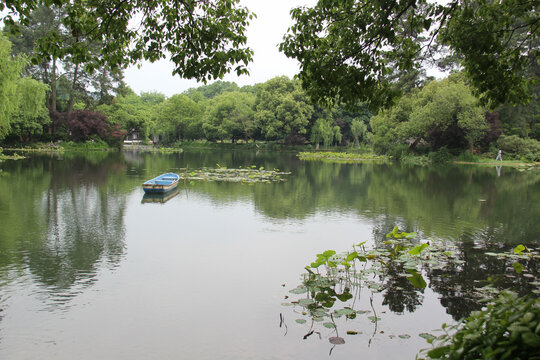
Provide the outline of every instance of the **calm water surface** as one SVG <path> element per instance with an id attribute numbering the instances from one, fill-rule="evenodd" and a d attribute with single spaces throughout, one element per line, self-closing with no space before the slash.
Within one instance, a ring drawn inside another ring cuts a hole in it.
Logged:
<path id="1" fill-rule="evenodd" d="M 347 359 L 359 357 L 369 359 L 412 358 L 428 344 L 418 334 L 440 328 L 442 322 L 452 322 L 478 307 L 470 293 L 490 276 L 507 272 L 511 264 L 483 253 L 507 251 L 520 243 L 536 248 L 540 242 L 540 172 L 474 167 L 410 168 L 397 165 L 304 163 L 290 153 L 189 151 L 180 154 L 162 155 L 127 152 L 37 156 L 0 164 L 0 359 Z M 375 324 L 365 316 L 335 320 L 347 343 L 333 347 L 328 338 L 336 336 L 335 331 L 316 324 L 316 333 L 304 340 L 312 324 L 298 324 L 302 309 L 281 305 L 300 282 L 305 267 L 324 250 L 348 251 L 352 245 L 366 240 L 371 247 L 381 243 L 396 224 L 408 231 L 418 231 L 421 237 L 445 241 L 457 247 L 462 263 L 422 273 L 429 286 L 418 291 L 402 278 L 391 279 L 382 293 L 363 289 L 355 296 L 354 309 L 372 311 L 381 319 Z M 255 166 L 292 172 L 287 182 L 274 184 L 184 183 L 168 198 L 145 198 L 140 183 L 163 172 L 217 166 Z M 523 274 L 511 280 L 524 293 L 535 289 L 526 279 L 537 272 L 537 264 L 528 263 Z M 345 330 L 355 330 L 359 335 L 344 335 Z"/>

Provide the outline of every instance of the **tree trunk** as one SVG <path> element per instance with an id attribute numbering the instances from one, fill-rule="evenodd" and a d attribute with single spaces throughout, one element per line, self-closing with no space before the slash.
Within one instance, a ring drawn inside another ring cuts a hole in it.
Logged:
<path id="1" fill-rule="evenodd" d="M 417 145 L 422 139 L 420 136 L 419 138 L 418 138 L 410 145 L 410 149 L 414 149 Z"/>
<path id="2" fill-rule="evenodd" d="M 76 64 L 74 72 L 72 84 L 69 97 L 67 113 L 67 118 L 69 119 L 71 114 L 73 110 L 74 94 L 75 90 L 75 86 L 77 81 L 79 66 L 79 64 Z"/>
<path id="3" fill-rule="evenodd" d="M 57 99 L 57 73 L 56 62 L 56 58 L 53 58 L 52 72 L 51 81 L 51 99 L 49 111 L 56 111 Z"/>

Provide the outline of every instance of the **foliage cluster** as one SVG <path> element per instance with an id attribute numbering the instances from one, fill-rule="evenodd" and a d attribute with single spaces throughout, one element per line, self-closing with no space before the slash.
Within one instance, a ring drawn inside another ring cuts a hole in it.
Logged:
<path id="1" fill-rule="evenodd" d="M 297 156 L 302 160 L 323 160 L 333 162 L 346 163 L 350 163 L 366 161 L 387 161 L 390 157 L 383 155 L 379 155 L 370 153 L 366 153 L 360 154 L 356 153 L 336 152 L 321 151 L 319 152 L 300 152 Z"/>
<path id="2" fill-rule="evenodd" d="M 399 100 L 394 107 L 384 111 L 370 119 L 370 123 L 374 133 L 374 145 L 376 150 L 386 152 L 396 144 L 409 144 L 412 149 L 420 143 L 427 143 L 433 151 L 445 146 L 456 149 L 472 149 L 476 143 L 484 137 L 488 128 L 483 109 L 477 105 L 477 101 L 461 76 L 454 75 L 441 81 L 433 81 L 420 90 L 413 91 Z"/>
<path id="3" fill-rule="evenodd" d="M 279 48 L 289 57 L 297 59 L 300 63 L 300 78 L 306 91 L 316 101 L 322 103 L 344 102 L 353 105 L 359 101 L 367 102 L 375 109 L 389 105 L 404 88 L 403 80 L 422 71 L 422 65 L 430 62 L 462 67 L 476 94 L 491 107 L 507 103 L 524 103 L 531 98 L 539 74 L 529 71 L 530 66 L 536 64 L 539 52 L 538 1 L 522 2 L 507 0 L 497 2 L 470 0 L 453 0 L 444 3 L 426 0 L 401 1 L 393 0 L 381 2 L 357 1 L 332 2 L 320 0 L 314 6 L 295 8 L 291 12 L 294 23 L 288 30 Z"/>
<path id="4" fill-rule="evenodd" d="M 523 139 L 516 135 L 506 136 L 503 135 L 498 139 L 497 143 L 500 149 L 502 149 L 504 153 L 508 153 L 515 158 L 519 159 L 523 159 L 529 161 L 540 161 L 540 141 L 533 139 Z"/>
<path id="5" fill-rule="evenodd" d="M 95 139 L 87 140 L 83 142 L 75 142 L 71 141 L 63 142 L 61 145 L 62 148 L 72 150 L 86 151 L 87 150 L 104 150 L 109 149 L 109 145 L 101 139 L 97 138 Z"/>
<path id="6" fill-rule="evenodd" d="M 427 358 L 432 359 L 535 359 L 540 358 L 540 300 L 532 297 L 519 297 L 514 293 L 505 290 L 495 299 L 489 302 L 484 310 L 474 312 L 458 325 L 443 325 L 444 334 L 434 339 L 428 340 L 437 345 L 427 352 Z"/>

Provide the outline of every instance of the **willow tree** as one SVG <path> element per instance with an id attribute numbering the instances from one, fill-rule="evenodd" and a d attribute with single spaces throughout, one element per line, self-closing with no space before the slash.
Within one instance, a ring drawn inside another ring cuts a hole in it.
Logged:
<path id="1" fill-rule="evenodd" d="M 45 94 L 47 86 L 37 81 L 30 79 L 21 77 L 24 66 L 28 63 L 24 57 L 13 57 L 11 53 L 11 43 L 4 35 L 0 34 L 0 140 L 9 134 L 14 117 L 19 117 L 19 121 L 26 119 L 32 119 L 39 115 L 44 106 Z"/>

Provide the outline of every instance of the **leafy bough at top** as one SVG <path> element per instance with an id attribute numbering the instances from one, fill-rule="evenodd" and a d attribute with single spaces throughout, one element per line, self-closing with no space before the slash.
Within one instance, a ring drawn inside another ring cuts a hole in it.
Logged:
<path id="1" fill-rule="evenodd" d="M 18 18 L 23 25 L 29 25 L 33 10 L 41 6 L 56 6 L 63 9 L 67 15 L 62 21 L 63 29 L 54 31 L 38 39 L 36 45 L 33 62 L 38 63 L 44 59 L 71 58 L 74 64 L 84 64 L 85 68 L 91 72 L 104 64 L 115 70 L 145 60 L 153 62 L 165 58 L 168 52 L 174 65 L 173 74 L 204 82 L 208 80 L 221 78 L 231 71 L 235 71 L 237 75 L 248 74 L 247 66 L 253 59 L 253 51 L 246 46 L 246 28 L 255 15 L 246 8 L 239 5 L 239 0 L 182 1 L 162 0 L 148 2 L 91 0 L 82 2 L 62 0 L 48 1 L 40 0 L 12 1 L 0 3 L 0 9 L 7 10 L 1 18 L 12 33 L 17 34 L 19 25 L 14 19 Z"/>

